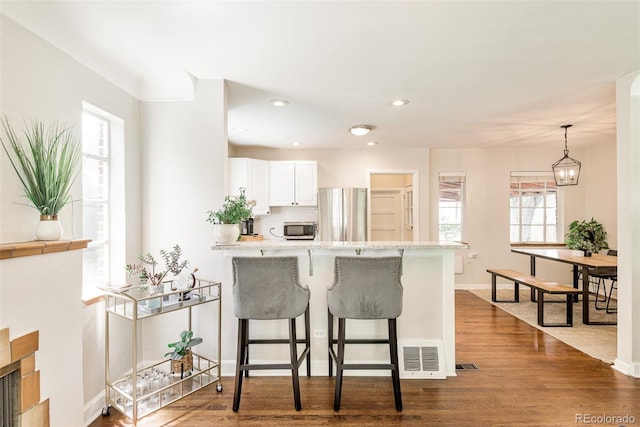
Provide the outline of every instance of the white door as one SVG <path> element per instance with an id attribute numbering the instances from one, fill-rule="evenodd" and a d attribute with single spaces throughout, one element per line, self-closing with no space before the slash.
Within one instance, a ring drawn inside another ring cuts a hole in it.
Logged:
<path id="1" fill-rule="evenodd" d="M 411 185 L 405 188 L 403 196 L 404 198 L 404 229 L 405 241 L 413 241 L 413 190 Z"/>
<path id="2" fill-rule="evenodd" d="M 401 194 L 400 190 L 371 190 L 371 241 L 403 241 L 401 206 Z"/>

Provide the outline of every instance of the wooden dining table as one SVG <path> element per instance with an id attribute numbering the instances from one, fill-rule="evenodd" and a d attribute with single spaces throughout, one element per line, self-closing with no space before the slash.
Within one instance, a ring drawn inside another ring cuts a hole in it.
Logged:
<path id="1" fill-rule="evenodd" d="M 579 288 L 578 277 L 578 272 L 582 271 L 582 285 L 583 323 L 589 325 L 616 325 L 617 321 L 598 321 L 590 320 L 589 293 L 589 275 L 590 269 L 608 267 L 606 268 L 617 267 L 617 256 L 598 254 L 593 254 L 590 256 L 579 256 L 573 255 L 574 251 L 567 249 L 545 249 L 512 248 L 512 252 L 526 255 L 530 257 L 530 275 L 536 276 L 536 258 L 538 258 L 571 264 L 574 268 L 574 287 Z"/>

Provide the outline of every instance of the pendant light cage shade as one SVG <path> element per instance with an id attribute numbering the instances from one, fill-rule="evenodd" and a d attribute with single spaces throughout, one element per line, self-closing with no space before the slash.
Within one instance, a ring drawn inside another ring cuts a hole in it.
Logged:
<path id="1" fill-rule="evenodd" d="M 565 143 L 564 156 L 552 165 L 553 172 L 555 181 L 557 186 L 563 186 L 578 185 L 579 177 L 581 166 L 581 162 L 569 156 L 569 152 L 567 146 L 567 129 L 573 125 L 564 125 L 560 127 L 565 128 Z"/>

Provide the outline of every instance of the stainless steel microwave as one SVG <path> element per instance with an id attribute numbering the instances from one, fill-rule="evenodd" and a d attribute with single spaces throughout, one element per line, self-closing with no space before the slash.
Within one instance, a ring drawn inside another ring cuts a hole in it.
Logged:
<path id="1" fill-rule="evenodd" d="M 316 223 L 312 222 L 284 222 L 283 233 L 285 239 L 290 240 L 313 240 L 315 236 Z"/>

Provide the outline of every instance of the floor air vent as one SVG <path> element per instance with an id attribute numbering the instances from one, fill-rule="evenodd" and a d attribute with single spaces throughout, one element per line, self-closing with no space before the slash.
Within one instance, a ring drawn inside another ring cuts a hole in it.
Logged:
<path id="1" fill-rule="evenodd" d="M 480 368 L 474 363 L 462 363 L 460 364 L 456 364 L 456 370 L 480 370 Z"/>
<path id="2" fill-rule="evenodd" d="M 400 349 L 399 356 L 401 378 L 446 378 L 444 370 L 442 347 L 442 342 L 425 341 L 407 342 L 399 342 Z"/>

